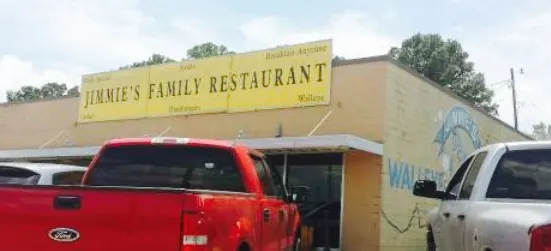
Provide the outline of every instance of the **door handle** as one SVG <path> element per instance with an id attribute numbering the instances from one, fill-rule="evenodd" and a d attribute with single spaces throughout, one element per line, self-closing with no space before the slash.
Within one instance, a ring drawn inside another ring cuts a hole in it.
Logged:
<path id="1" fill-rule="evenodd" d="M 279 212 L 280 219 L 284 219 L 285 217 L 285 210 L 284 209 L 280 209 Z"/>
<path id="2" fill-rule="evenodd" d="M 462 215 L 457 215 L 457 218 L 460 220 L 464 220 L 465 219 L 465 215 L 464 215 L 460 214 Z"/>
<path id="3" fill-rule="evenodd" d="M 81 208 L 81 197 L 78 195 L 59 195 L 55 197 L 54 198 L 53 202 L 53 206 L 55 209 L 64 210 L 77 210 Z"/>
<path id="4" fill-rule="evenodd" d="M 264 209 L 263 212 L 263 218 L 264 222 L 268 222 L 270 219 L 270 210 L 268 209 Z"/>
<path id="5" fill-rule="evenodd" d="M 450 214 L 449 212 L 444 212 L 443 215 L 444 217 L 449 218 Z"/>

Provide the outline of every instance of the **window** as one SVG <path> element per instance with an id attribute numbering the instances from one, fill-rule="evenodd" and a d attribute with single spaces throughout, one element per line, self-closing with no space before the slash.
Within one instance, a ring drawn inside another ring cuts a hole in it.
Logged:
<path id="1" fill-rule="evenodd" d="M 86 184 L 93 186 L 118 186 L 141 187 L 158 187 L 181 188 L 214 190 L 223 191 L 242 192 L 246 191 L 236 162 L 231 151 L 223 149 L 204 147 L 174 146 L 161 145 L 157 146 L 145 145 L 110 147 L 100 154 L 97 164 L 90 171 L 90 176 Z"/>
<path id="2" fill-rule="evenodd" d="M 472 164 L 468 171 L 462 186 L 459 197 L 461 199 L 469 199 L 475 184 L 476 178 L 478 174 L 487 155 L 487 152 L 481 152 L 476 156 L 472 162 Z"/>
<path id="3" fill-rule="evenodd" d="M 526 150 L 510 151 L 505 153 L 500 160 L 492 177 L 486 194 L 487 198 L 531 199 L 540 199 L 547 200 L 551 199 L 551 150 L 547 149 L 540 149 L 536 150 Z"/>
<path id="4" fill-rule="evenodd" d="M 266 155 L 265 158 L 267 165 L 278 170 L 278 172 L 282 177 L 285 181 L 285 184 L 289 183 L 288 182 L 286 179 L 288 178 L 283 176 L 285 176 L 284 164 L 285 160 L 284 154 L 273 154 L 271 155 Z"/>
<path id="5" fill-rule="evenodd" d="M 275 196 L 281 198 L 286 194 L 286 190 L 283 184 L 283 180 L 280 174 L 277 169 L 270 166 L 265 162 L 263 162 L 265 166 L 267 166 L 271 175 L 271 179 L 273 183 L 274 187 L 274 188 L 276 192 Z"/>
<path id="6" fill-rule="evenodd" d="M 329 203 L 340 203 L 341 199 L 342 179 L 342 173 L 343 157 L 341 153 L 325 153 L 321 154 L 297 154 L 288 156 L 288 181 L 289 186 L 306 186 L 310 189 L 307 203 L 311 203 L 315 207 L 322 204 Z"/>
<path id="7" fill-rule="evenodd" d="M 471 156 L 472 157 L 468 157 L 458 169 L 453 177 L 450 181 L 446 190 L 446 199 L 456 199 L 459 192 L 460 185 L 463 178 L 469 165 L 470 164 L 473 157 Z"/>
<path id="8" fill-rule="evenodd" d="M 72 171 L 70 172 L 62 172 L 54 174 L 52 178 L 52 184 L 55 185 L 77 185 L 81 184 L 81 181 L 84 174 L 84 171 Z"/>
<path id="9" fill-rule="evenodd" d="M 34 172 L 25 169 L 12 167 L 0 166 L 0 184 L 9 184 L 34 185 L 38 183 L 40 175 Z"/>
<path id="10" fill-rule="evenodd" d="M 254 164 L 260 182 L 263 188 L 264 194 L 270 196 L 275 196 L 276 192 L 275 193 L 276 189 L 273 184 L 270 177 L 267 172 L 267 170 L 262 159 L 256 156 L 250 155 L 252 156 L 250 156 Z"/>

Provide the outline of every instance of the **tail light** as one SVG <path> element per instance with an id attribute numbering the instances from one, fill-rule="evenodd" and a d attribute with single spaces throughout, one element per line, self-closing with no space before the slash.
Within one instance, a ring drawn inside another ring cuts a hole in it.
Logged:
<path id="1" fill-rule="evenodd" d="M 210 245 L 209 241 L 213 236 L 211 225 L 209 224 L 208 220 L 202 212 L 187 212 L 183 214 L 183 220 L 182 224 L 183 228 L 182 235 L 182 246 L 181 251 L 204 251 L 209 250 Z"/>
<path id="2" fill-rule="evenodd" d="M 530 245 L 530 251 L 551 251 L 551 224 L 547 224 L 549 225 L 545 225 L 537 227 L 533 227 L 529 232 L 531 234 Z"/>

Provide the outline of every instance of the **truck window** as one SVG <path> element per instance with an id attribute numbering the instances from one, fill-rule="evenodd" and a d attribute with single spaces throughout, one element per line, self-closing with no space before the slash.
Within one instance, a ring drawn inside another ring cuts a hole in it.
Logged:
<path id="1" fill-rule="evenodd" d="M 476 178 L 478 174 L 487 155 L 487 152 L 481 152 L 476 156 L 472 162 L 472 164 L 468 170 L 468 171 L 460 191 L 459 199 L 469 199 L 475 184 Z"/>
<path id="2" fill-rule="evenodd" d="M 175 146 L 169 145 L 137 145 L 129 146 L 108 147 L 100 154 L 97 162 L 90 171 L 90 175 L 85 182 L 91 186 L 110 186 L 182 188 L 240 192 L 246 191 L 237 165 L 233 154 L 230 150 L 206 147 Z"/>
<path id="3" fill-rule="evenodd" d="M 459 168 L 458 168 L 453 177 L 450 181 L 446 190 L 446 199 L 456 199 L 458 195 L 461 182 L 462 181 L 467 169 L 473 158 L 472 155 L 465 160 Z"/>
<path id="4" fill-rule="evenodd" d="M 40 177 L 39 174 L 29 170 L 20 168 L 10 167 L 4 166 L 0 166 L 0 184 L 8 184 L 33 185 L 37 184 Z"/>
<path id="5" fill-rule="evenodd" d="M 284 188 L 281 177 L 279 175 L 276 170 L 267 165 L 267 163 L 263 159 L 253 155 L 251 157 L 255 166 L 256 171 L 264 191 L 264 194 L 268 196 L 272 196 L 280 198 L 285 194 Z"/>
<path id="6" fill-rule="evenodd" d="M 283 183 L 283 179 L 278 170 L 274 167 L 269 165 L 263 160 L 264 165 L 267 166 L 271 176 L 271 179 L 275 187 L 276 195 L 279 198 L 283 198 L 283 197 L 286 193 L 285 187 Z"/>
<path id="7" fill-rule="evenodd" d="M 84 171 L 71 171 L 69 172 L 62 172 L 54 174 L 52 178 L 52 184 L 55 185 L 77 185 L 81 184 L 81 181 L 84 174 Z"/>
<path id="8" fill-rule="evenodd" d="M 277 196 L 277 190 L 273 182 L 272 181 L 267 168 L 262 159 L 256 156 L 252 155 L 250 155 L 251 158 L 255 166 L 259 180 L 263 188 L 264 194 L 268 196 Z"/>
<path id="9" fill-rule="evenodd" d="M 536 150 L 525 150 L 509 151 L 504 154 L 497 165 L 489 185 L 486 196 L 488 198 L 530 199 L 543 199 L 547 200 L 551 199 L 551 150 L 545 149 L 540 149 Z"/>

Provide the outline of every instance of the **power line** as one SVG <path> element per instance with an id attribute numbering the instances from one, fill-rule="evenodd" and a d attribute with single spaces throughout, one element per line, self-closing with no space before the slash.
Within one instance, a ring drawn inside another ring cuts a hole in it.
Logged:
<path id="1" fill-rule="evenodd" d="M 545 114 L 547 117 L 546 111 L 545 113 L 542 108 L 541 110 L 538 105 L 535 104 L 532 100 L 533 99 L 527 98 L 526 98 L 527 102 L 537 110 L 541 113 Z M 522 90 L 516 90 L 522 93 L 523 95 L 528 96 L 529 96 L 527 92 L 525 92 Z M 523 103 L 526 102 L 526 101 L 523 101 Z"/>
<path id="2" fill-rule="evenodd" d="M 487 87 L 491 88 L 495 86 L 497 86 L 502 87 L 504 83 L 505 84 L 509 84 L 511 80 L 502 80 L 504 81 L 494 82 L 496 83 L 487 84 Z"/>

